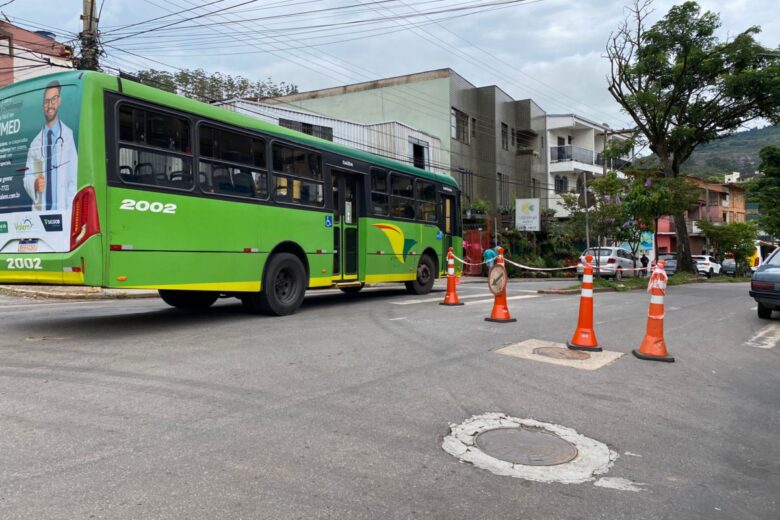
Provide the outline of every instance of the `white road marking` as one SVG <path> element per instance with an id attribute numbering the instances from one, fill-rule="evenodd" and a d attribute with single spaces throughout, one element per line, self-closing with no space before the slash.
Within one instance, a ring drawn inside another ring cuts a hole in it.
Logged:
<path id="1" fill-rule="evenodd" d="M 404 317 L 400 317 L 396 318 L 392 318 L 388 320 L 390 321 L 394 321 L 405 320 L 408 318 Z"/>
<path id="2" fill-rule="evenodd" d="M 627 479 L 616 477 L 602 477 L 595 482 L 594 486 L 625 491 L 639 492 L 643 490 L 640 486 L 644 485 L 646 484 L 633 482 Z"/>
<path id="3" fill-rule="evenodd" d="M 511 300 L 515 300 L 535 298 L 539 297 L 539 295 L 523 295 L 519 296 L 506 297 L 507 301 Z M 492 303 L 494 302 L 494 297 L 489 299 L 482 300 L 467 302 L 465 302 L 465 305 Z"/>
<path id="4" fill-rule="evenodd" d="M 765 349 L 770 349 L 776 346 L 780 343 L 780 324 L 773 323 L 764 327 L 749 340 L 744 344 L 747 346 Z"/>
<path id="5" fill-rule="evenodd" d="M 420 299 L 412 300 L 394 301 L 389 303 L 397 305 L 407 305 L 424 303 L 437 302 L 444 301 L 444 295 L 434 298 Z M 463 296 L 459 295 L 459 299 L 476 298 L 484 297 L 486 294 L 478 294 L 474 295 L 465 295 Z"/>

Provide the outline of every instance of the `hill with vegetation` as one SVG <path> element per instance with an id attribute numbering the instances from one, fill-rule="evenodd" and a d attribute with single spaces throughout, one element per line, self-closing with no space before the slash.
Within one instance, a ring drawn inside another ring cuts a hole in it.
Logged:
<path id="1" fill-rule="evenodd" d="M 759 152 L 762 147 L 769 145 L 780 146 L 780 126 L 775 125 L 757 129 L 753 129 L 737 133 L 700 146 L 696 150 L 692 156 L 682 166 L 682 172 L 687 175 L 705 178 L 722 178 L 726 174 L 737 172 L 744 174 L 755 172 L 760 164 Z M 643 159 L 641 163 L 647 166 L 658 161 L 654 156 Z"/>

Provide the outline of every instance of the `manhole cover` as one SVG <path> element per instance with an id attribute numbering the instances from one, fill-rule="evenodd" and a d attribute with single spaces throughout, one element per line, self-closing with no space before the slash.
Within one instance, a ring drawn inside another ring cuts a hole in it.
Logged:
<path id="1" fill-rule="evenodd" d="M 522 428 L 500 428 L 486 431 L 477 435 L 476 444 L 482 451 L 495 458 L 516 464 L 532 466 L 552 466 L 569 462 L 576 458 L 578 451 L 575 446 L 555 435 L 540 429 Z"/>
<path id="2" fill-rule="evenodd" d="M 569 348 L 553 347 L 539 347 L 531 351 L 535 354 L 555 359 L 578 360 L 586 360 L 591 358 L 590 354 L 586 352 L 568 349 Z"/>

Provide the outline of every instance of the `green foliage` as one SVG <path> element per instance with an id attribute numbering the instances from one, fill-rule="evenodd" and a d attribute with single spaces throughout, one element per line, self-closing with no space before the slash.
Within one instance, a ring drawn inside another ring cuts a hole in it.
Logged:
<path id="1" fill-rule="evenodd" d="M 759 224 L 762 230 L 775 237 L 780 237 L 780 147 L 768 146 L 759 151 L 762 162 L 759 168 L 765 175 L 757 179 L 750 186 L 751 201 L 758 202 L 759 206 Z"/>
<path id="2" fill-rule="evenodd" d="M 164 90 L 203 101 L 211 101 L 235 98 L 260 98 L 280 96 L 297 92 L 297 86 L 283 82 L 278 84 L 272 82 L 270 78 L 265 81 L 252 81 L 241 76 L 232 76 L 220 73 L 209 73 L 201 69 L 183 69 L 174 73 L 153 69 L 138 71 L 137 76 L 140 82 Z"/>
<path id="3" fill-rule="evenodd" d="M 722 257 L 727 253 L 732 253 L 737 265 L 743 265 L 755 249 L 755 242 L 758 232 L 757 226 L 752 222 L 735 222 L 718 224 L 703 220 L 699 222 L 699 227 L 714 247 L 718 257 Z"/>
<path id="4" fill-rule="evenodd" d="M 775 123 L 780 122 L 780 52 L 762 46 L 756 39 L 761 29 L 752 26 L 722 42 L 715 34 L 721 23 L 718 13 L 702 12 L 697 2 L 689 1 L 673 6 L 663 18 L 648 28 L 645 24 L 651 12 L 652 0 L 634 0 L 629 16 L 608 41 L 606 52 L 611 68 L 607 89 L 637 125 L 637 132 L 657 157 L 664 177 L 678 177 L 683 165 L 698 146 L 724 135 L 734 133 L 747 122 L 765 118 Z M 683 224 L 683 214 L 679 212 L 673 215 L 677 224 L 678 268 L 683 271 L 693 271 L 687 229 Z"/>
<path id="5" fill-rule="evenodd" d="M 751 174 L 759 169 L 760 159 L 758 151 L 763 147 L 780 143 L 780 125 L 756 128 L 721 137 L 708 143 L 698 146 L 692 155 L 681 167 L 681 174 L 708 179 L 715 179 L 719 182 L 723 182 L 723 174 L 739 171 L 744 174 Z M 660 167 L 660 162 L 655 154 L 634 161 L 635 165 L 644 168 Z"/>

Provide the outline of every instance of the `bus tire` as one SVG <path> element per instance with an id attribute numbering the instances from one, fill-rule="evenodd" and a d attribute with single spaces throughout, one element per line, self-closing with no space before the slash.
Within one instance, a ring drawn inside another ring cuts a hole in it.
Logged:
<path id="1" fill-rule="evenodd" d="M 417 275 L 414 281 L 405 282 L 407 292 L 417 295 L 423 295 L 429 293 L 433 286 L 435 279 L 435 263 L 428 254 L 421 256 L 417 269 Z"/>
<path id="2" fill-rule="evenodd" d="M 172 307 L 189 310 L 201 310 L 209 308 L 219 298 L 219 293 L 215 292 L 201 291 L 161 290 L 157 291 L 163 301 Z"/>
<path id="3" fill-rule="evenodd" d="M 244 304 L 250 311 L 278 316 L 291 315 L 302 305 L 307 284 L 305 268 L 298 257 L 290 253 L 276 253 L 268 262 L 263 280 L 261 292 L 245 296 L 242 300 Z"/>

